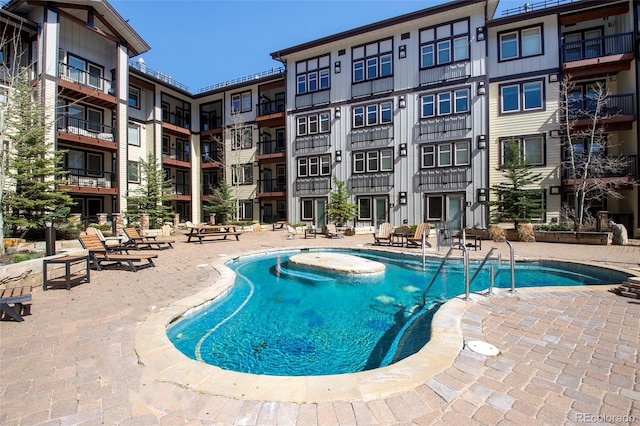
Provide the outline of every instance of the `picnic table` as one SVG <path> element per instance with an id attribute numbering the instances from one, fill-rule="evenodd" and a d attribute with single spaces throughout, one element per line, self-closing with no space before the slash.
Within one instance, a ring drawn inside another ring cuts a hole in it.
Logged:
<path id="1" fill-rule="evenodd" d="M 242 233 L 238 231 L 236 225 L 194 225 L 189 227 L 190 229 L 187 242 L 197 239 L 201 244 L 204 239 L 218 239 L 227 240 L 227 236 L 234 236 L 239 242 L 239 235 Z"/>

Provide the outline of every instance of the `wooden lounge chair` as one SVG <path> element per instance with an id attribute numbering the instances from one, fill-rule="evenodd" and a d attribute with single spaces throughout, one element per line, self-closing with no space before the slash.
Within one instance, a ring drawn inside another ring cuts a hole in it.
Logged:
<path id="1" fill-rule="evenodd" d="M 94 234 L 98 236 L 98 237 L 103 243 L 106 247 L 112 249 L 116 249 L 124 247 L 124 243 L 121 241 L 125 238 L 121 236 L 111 237 L 105 237 L 101 230 L 97 228 L 93 227 L 87 227 L 85 231 L 86 234 Z"/>
<path id="2" fill-rule="evenodd" d="M 430 228 L 429 223 L 422 223 L 417 226 L 415 233 L 413 237 L 407 237 L 407 246 L 409 247 L 413 246 L 414 247 L 422 247 L 422 236 L 424 231 L 425 237 L 425 242 L 428 247 L 431 247 L 431 244 L 427 242 L 429 234 Z"/>
<path id="3" fill-rule="evenodd" d="M 134 228 L 125 228 L 124 232 L 126 236 L 129 240 L 124 244 L 134 248 L 137 250 L 146 249 L 164 249 L 173 248 L 173 244 L 176 240 L 157 240 L 155 236 L 145 237 L 141 236 L 138 231 Z"/>
<path id="4" fill-rule="evenodd" d="M 0 312 L 3 312 L 14 319 L 14 320 L 19 322 L 23 321 L 22 315 L 26 315 L 30 313 L 31 299 L 31 287 L 26 286 L 24 287 L 11 288 L 0 290 Z"/>
<path id="5" fill-rule="evenodd" d="M 374 241 L 374 245 L 390 245 L 391 241 L 391 234 L 393 231 L 393 227 L 390 223 L 386 222 L 380 225 L 379 229 L 377 234 L 373 234 Z"/>
<path id="6" fill-rule="evenodd" d="M 96 235 L 85 234 L 78 237 L 83 247 L 88 251 L 91 261 L 96 267 L 97 270 L 101 270 L 108 264 L 115 264 L 120 265 L 126 263 L 132 271 L 136 272 L 143 267 L 155 267 L 153 259 L 158 257 L 157 254 L 143 254 L 139 253 L 131 254 L 127 254 L 117 253 L 107 248 L 99 239 Z M 146 262 L 140 265 L 133 262 Z"/>
<path id="7" fill-rule="evenodd" d="M 344 235 L 338 232 L 335 224 L 327 224 L 325 228 L 325 236 L 328 238 L 343 238 Z"/>
<path id="8" fill-rule="evenodd" d="M 292 226 L 289 224 L 286 225 L 287 235 L 287 239 L 295 239 L 296 233 L 296 229 Z"/>

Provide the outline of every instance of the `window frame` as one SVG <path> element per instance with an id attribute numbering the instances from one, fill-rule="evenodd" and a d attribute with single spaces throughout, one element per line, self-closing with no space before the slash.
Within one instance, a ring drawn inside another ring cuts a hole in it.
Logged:
<path id="1" fill-rule="evenodd" d="M 379 148 L 381 149 L 353 151 L 352 156 L 352 173 L 356 175 L 378 173 L 392 173 L 394 170 L 394 152 L 393 148 Z M 383 159 L 391 159 L 390 162 L 389 167 L 383 167 Z"/>
<path id="2" fill-rule="evenodd" d="M 514 140 L 518 143 L 520 155 L 523 161 L 527 162 L 526 153 L 527 149 L 526 144 L 526 140 L 538 140 L 540 145 L 540 155 L 541 161 L 535 163 L 526 163 L 532 167 L 542 167 L 546 166 L 546 136 L 542 132 L 537 134 L 530 134 L 506 137 L 499 138 L 499 167 L 501 168 L 505 167 L 505 151 L 504 147 L 507 142 Z"/>
<path id="3" fill-rule="evenodd" d="M 246 91 L 238 92 L 231 95 L 231 113 L 234 114 L 240 113 L 244 113 L 252 111 L 252 93 L 251 89 Z M 248 94 L 248 102 L 245 100 Z"/>
<path id="4" fill-rule="evenodd" d="M 297 168 L 298 178 L 318 177 L 325 176 L 331 176 L 331 155 L 327 154 L 326 155 L 306 156 L 297 158 Z M 312 167 L 316 168 L 315 172 L 312 171 Z"/>
<path id="5" fill-rule="evenodd" d="M 447 22 L 433 26 L 421 28 L 419 31 L 420 38 L 419 43 L 419 69 L 425 69 L 469 61 L 471 53 L 469 48 L 471 39 L 470 28 L 470 21 L 468 18 Z M 455 34 L 455 25 L 462 23 L 466 24 L 466 32 Z M 458 53 L 463 40 L 466 47 L 466 51 L 462 56 L 458 57 Z M 433 36 L 431 40 L 424 40 L 424 33 L 432 32 Z M 444 31 L 446 35 L 438 37 L 438 29 L 444 30 L 448 26 L 448 31 Z M 444 52 L 448 52 L 447 58 L 440 56 Z M 431 58 L 431 61 L 425 61 L 425 58 Z"/>
<path id="6" fill-rule="evenodd" d="M 499 85 L 498 94 L 499 92 L 499 115 L 505 115 L 522 113 L 546 111 L 546 107 L 545 102 L 546 98 L 545 87 L 545 81 L 542 79 L 536 79 L 534 80 L 530 80 L 514 82 L 511 82 Z M 540 107 L 527 108 L 525 107 L 526 97 L 525 87 L 536 83 L 540 88 Z M 517 108 L 515 109 L 505 110 L 505 100 L 511 98 L 505 96 L 504 91 L 513 87 L 517 88 Z"/>
<path id="7" fill-rule="evenodd" d="M 128 99 L 128 103 L 129 107 L 140 110 L 141 108 L 141 94 L 142 92 L 140 88 L 135 86 L 130 85 L 129 88 Z M 132 98 L 132 94 L 133 92 L 134 96 Z M 134 102 L 132 105 L 132 100 L 134 100 Z"/>
<path id="8" fill-rule="evenodd" d="M 381 126 L 393 124 L 393 102 L 388 100 L 371 104 L 357 105 L 352 108 L 352 128 L 355 129 Z M 382 120 L 387 111 L 390 112 L 388 120 Z M 371 116 L 372 112 L 374 115 L 373 119 Z M 361 120 L 362 124 L 358 124 Z"/>
<path id="9" fill-rule="evenodd" d="M 296 62 L 296 96 L 330 90 L 331 86 L 331 74 L 330 69 L 331 59 L 330 54 L 325 54 L 319 56 Z M 311 88 L 309 83 L 312 81 L 311 76 L 314 76 L 315 87 Z M 300 64 L 304 64 L 304 71 L 298 71 Z M 326 65 L 321 66 L 322 61 L 326 61 Z"/>
<path id="10" fill-rule="evenodd" d="M 131 122 L 128 123 L 127 143 L 128 145 L 140 147 L 141 145 L 141 126 L 138 124 Z M 132 129 L 136 129 L 137 133 L 137 143 L 132 143 L 131 140 L 131 133 Z"/>
<path id="11" fill-rule="evenodd" d="M 138 161 L 127 160 L 127 181 L 130 183 L 140 183 L 140 166 Z M 135 171 L 135 175 L 132 180 L 132 171 Z M 136 167 L 133 170 L 132 167 Z"/>
<path id="12" fill-rule="evenodd" d="M 355 84 L 394 76 L 394 60 L 393 56 L 394 42 L 393 37 L 386 38 L 352 47 L 352 63 L 351 67 L 352 71 L 352 84 Z M 354 52 L 359 49 L 363 49 L 364 56 L 356 55 Z M 389 49 L 381 50 L 384 43 L 390 43 Z M 376 53 L 366 54 L 369 49 Z"/>
<path id="13" fill-rule="evenodd" d="M 301 137 L 315 135 L 319 134 L 330 133 L 331 129 L 330 116 L 330 112 L 326 111 L 324 111 L 311 114 L 301 115 L 296 117 L 296 136 Z M 316 131 L 311 131 L 311 119 L 315 123 Z"/>
<path id="14" fill-rule="evenodd" d="M 246 163 L 244 164 L 240 164 L 232 165 L 232 184 L 245 185 L 253 185 L 253 163 Z M 239 177 L 238 174 L 241 170 L 242 174 L 241 176 L 242 180 L 238 180 Z"/>
<path id="15" fill-rule="evenodd" d="M 420 119 L 428 119 L 438 117 L 444 117 L 456 114 L 467 114 L 471 112 L 471 101 L 470 103 L 471 92 L 468 86 L 453 88 L 447 91 L 435 92 L 427 93 L 420 95 Z M 466 99 L 465 104 L 465 109 L 460 109 L 459 103 L 462 99 Z M 431 114 L 425 116 L 425 107 L 430 106 Z M 443 112 L 443 106 L 448 106 L 447 112 Z"/>
<path id="16" fill-rule="evenodd" d="M 463 167 L 471 165 L 471 142 L 468 138 L 463 140 L 457 140 L 438 143 L 431 143 L 420 145 L 420 169 L 435 169 L 440 168 Z M 445 146 L 448 150 L 446 152 L 449 158 L 449 162 L 443 165 L 441 159 L 441 154 L 445 154 Z M 467 152 L 466 161 L 462 161 L 458 157 L 458 152 Z M 431 158 L 431 164 L 426 164 L 425 159 Z"/>
<path id="17" fill-rule="evenodd" d="M 243 126 L 238 129 L 234 128 L 230 129 L 231 131 L 231 150 L 233 151 L 247 149 L 251 149 L 253 146 L 253 130 L 252 126 Z M 241 134 L 239 142 L 238 139 L 238 134 Z"/>
<path id="18" fill-rule="evenodd" d="M 498 63 L 539 56 L 544 55 L 544 25 L 540 23 L 534 25 L 506 30 L 497 33 Z M 537 53 L 525 54 L 523 52 L 523 32 L 538 29 L 539 50 Z M 504 48 L 503 37 L 508 36 L 515 36 L 515 47 L 516 51 L 513 56 L 505 57 L 503 55 Z"/>

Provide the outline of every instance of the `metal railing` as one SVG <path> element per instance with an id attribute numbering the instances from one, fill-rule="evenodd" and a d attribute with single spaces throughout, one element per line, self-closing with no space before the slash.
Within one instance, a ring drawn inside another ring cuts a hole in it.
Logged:
<path id="1" fill-rule="evenodd" d="M 635 108 L 634 105 L 634 94 L 620 94 L 618 95 L 610 95 L 606 97 L 606 101 L 602 103 L 600 111 L 599 119 L 605 119 L 620 116 L 629 116 L 634 115 Z M 573 120 L 590 119 L 594 118 L 595 112 L 597 107 L 598 99 L 596 96 L 587 96 L 569 98 L 568 113 L 569 120 Z M 566 116 L 562 115 L 563 121 Z"/>
<path id="2" fill-rule="evenodd" d="M 188 150 L 172 148 L 169 148 L 169 150 L 163 150 L 163 159 L 170 159 L 185 162 L 190 162 L 190 151 Z"/>
<path id="3" fill-rule="evenodd" d="M 638 155 L 602 156 L 593 155 L 591 161 L 593 172 L 588 173 L 589 177 L 598 178 L 633 177 L 638 177 Z M 585 171 L 584 166 L 579 163 L 579 155 L 576 160 L 577 169 L 575 175 L 571 168 L 563 167 L 562 172 L 563 179 L 572 179 L 576 178 L 581 179 Z M 608 164 L 608 169 L 600 166 L 603 164 Z"/>
<path id="4" fill-rule="evenodd" d="M 206 131 L 214 129 L 222 128 L 222 117 L 215 113 L 205 113 L 201 113 L 201 117 L 200 121 L 201 131 Z"/>
<path id="5" fill-rule="evenodd" d="M 258 193 L 282 192 L 286 192 L 286 183 L 279 179 L 258 179 Z"/>
<path id="6" fill-rule="evenodd" d="M 67 176 L 67 185 L 83 187 L 102 188 L 115 188 L 116 184 L 115 173 L 98 170 L 73 168 L 67 168 L 68 175 Z"/>
<path id="7" fill-rule="evenodd" d="M 536 3 L 526 2 L 521 6 L 514 8 L 507 9 L 502 12 L 503 17 L 507 16 L 511 16 L 532 11 L 544 9 L 578 1 L 581 0 L 542 0 L 544 1 L 534 2 Z"/>
<path id="8" fill-rule="evenodd" d="M 100 75 L 92 74 L 84 70 L 77 68 L 59 61 L 59 77 L 63 80 L 79 84 L 111 95 L 115 95 L 115 88 L 114 88 L 111 80 L 106 79 Z"/>
<path id="9" fill-rule="evenodd" d="M 129 60 L 129 67 L 137 70 L 152 77 L 162 81 L 185 91 L 189 91 L 188 86 L 181 83 L 175 80 L 169 75 L 160 71 L 156 71 L 146 66 L 147 65 L 143 62 L 135 60 Z"/>
<path id="10" fill-rule="evenodd" d="M 66 115 L 60 115 L 57 120 L 57 130 L 61 132 L 88 137 L 110 142 L 114 142 L 114 131 L 113 127 L 97 122 L 89 121 Z"/>
<path id="11" fill-rule="evenodd" d="M 173 191 L 174 189 L 174 195 L 190 195 L 190 185 L 186 183 L 181 184 L 176 183 L 174 186 Z"/>
<path id="12" fill-rule="evenodd" d="M 180 113 L 180 114 L 163 110 L 162 113 L 162 118 L 163 122 L 175 125 L 186 129 L 190 129 L 190 117 L 189 113 L 185 114 Z"/>
<path id="13" fill-rule="evenodd" d="M 569 62 L 627 53 L 633 52 L 633 33 L 618 34 L 566 43 L 562 44 L 562 62 Z"/>
<path id="14" fill-rule="evenodd" d="M 212 153 L 206 152 L 202 154 L 202 162 L 203 164 L 212 163 L 220 163 L 221 161 L 220 155 L 216 153 Z"/>
<path id="15" fill-rule="evenodd" d="M 449 258 L 451 254 L 455 248 L 459 248 L 463 250 L 463 265 L 465 289 L 465 300 L 469 300 L 469 256 L 467 247 L 463 244 L 459 242 L 454 242 L 451 246 L 444 257 L 442 259 L 425 290 L 423 294 L 423 303 L 426 299 L 426 295 L 435 281 L 439 275 L 444 265 Z"/>
<path id="16" fill-rule="evenodd" d="M 262 141 L 258 142 L 259 152 L 261 154 L 266 154 L 279 153 L 286 152 L 286 143 L 285 139 L 278 139 L 274 140 Z"/>
<path id="17" fill-rule="evenodd" d="M 284 67 L 275 67 L 268 70 L 246 76 L 223 82 L 218 83 L 199 89 L 197 93 L 201 93 L 237 84 L 266 77 L 280 74 L 284 73 Z"/>
<path id="18" fill-rule="evenodd" d="M 280 100 L 261 102 L 257 104 L 257 116 L 269 115 L 274 113 L 285 112 L 285 99 Z"/>

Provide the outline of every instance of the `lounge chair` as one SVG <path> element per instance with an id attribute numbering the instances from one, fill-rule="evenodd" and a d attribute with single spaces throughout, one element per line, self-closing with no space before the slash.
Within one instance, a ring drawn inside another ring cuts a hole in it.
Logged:
<path id="1" fill-rule="evenodd" d="M 328 238 L 343 238 L 344 235 L 338 232 L 335 224 L 327 224 L 325 228 L 325 236 Z"/>
<path id="2" fill-rule="evenodd" d="M 391 241 L 391 234 L 393 231 L 393 227 L 390 223 L 386 222 L 380 225 L 379 229 L 377 234 L 373 234 L 374 241 L 374 245 L 390 245 Z"/>
<path id="3" fill-rule="evenodd" d="M 25 287 L 9 288 L 0 290 L 0 312 L 3 312 L 14 319 L 14 320 L 19 322 L 23 321 L 22 315 L 30 314 L 31 299 L 31 286 L 23 286 Z"/>
<path id="4" fill-rule="evenodd" d="M 164 249 L 173 248 L 173 244 L 176 240 L 157 240 L 155 236 L 144 237 L 134 228 L 125 228 L 124 231 L 125 234 L 129 240 L 125 244 L 128 246 L 133 247 L 137 250 L 146 249 Z"/>
<path id="5" fill-rule="evenodd" d="M 430 228 L 429 223 L 422 223 L 417 226 L 415 233 L 413 237 L 407 237 L 407 246 L 422 247 L 422 236 L 424 231 L 425 237 L 425 242 L 428 247 L 431 247 L 431 244 L 427 242 L 429 234 Z"/>
<path id="6" fill-rule="evenodd" d="M 100 240 L 97 235 L 89 234 L 82 234 L 78 237 L 83 247 L 88 251 L 91 262 L 95 265 L 97 270 L 101 270 L 108 264 L 115 264 L 120 265 L 125 263 L 130 267 L 132 271 L 136 272 L 143 267 L 155 267 L 153 259 L 158 257 L 157 254 L 143 254 L 139 253 L 133 254 L 123 254 L 107 248 Z M 141 265 L 137 265 L 133 262 L 146 262 Z"/>
<path id="7" fill-rule="evenodd" d="M 98 237 L 104 244 L 107 248 L 114 249 L 120 248 L 124 246 L 124 243 L 121 241 L 125 238 L 123 236 L 105 237 L 103 233 L 100 229 L 93 227 L 87 227 L 84 233 L 90 234 L 94 234 L 98 236 Z"/>
<path id="8" fill-rule="evenodd" d="M 287 239 L 295 239 L 296 233 L 296 231 L 294 227 L 289 224 L 286 225 L 287 233 Z"/>

